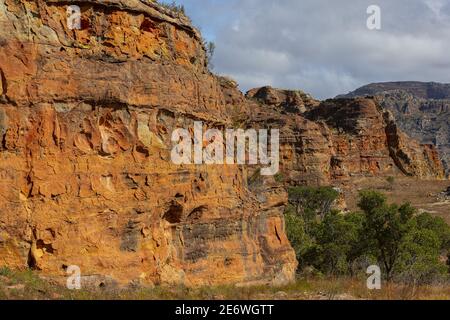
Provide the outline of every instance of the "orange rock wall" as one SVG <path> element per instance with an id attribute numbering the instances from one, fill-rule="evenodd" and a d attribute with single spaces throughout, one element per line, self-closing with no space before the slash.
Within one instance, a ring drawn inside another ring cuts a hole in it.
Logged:
<path id="1" fill-rule="evenodd" d="M 157 284 L 209 285 L 213 284 L 286 283 L 294 278 L 297 261 L 284 232 L 283 210 L 287 194 L 280 189 L 267 188 L 268 196 L 260 200 L 248 190 L 246 169 L 236 166 L 175 166 L 170 162 L 171 134 L 175 128 L 190 128 L 195 120 L 201 120 L 208 126 L 225 126 L 231 122 L 220 81 L 207 70 L 204 50 L 198 34 L 185 17 L 176 15 L 150 3 L 146 5 L 139 1 L 26 1 L 0 0 L 0 72 L 2 80 L 0 106 L 0 265 L 34 268 L 49 276 L 63 276 L 68 265 L 78 265 L 83 275 L 106 275 L 124 284 L 134 281 Z M 66 24 L 66 5 L 72 2 L 81 6 L 83 30 L 68 31 Z"/>

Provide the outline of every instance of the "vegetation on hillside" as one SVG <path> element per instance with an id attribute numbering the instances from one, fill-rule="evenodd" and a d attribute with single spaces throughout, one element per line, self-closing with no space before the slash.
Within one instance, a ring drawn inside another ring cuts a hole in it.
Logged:
<path id="1" fill-rule="evenodd" d="M 184 5 L 180 4 L 179 3 L 178 5 L 176 1 L 166 2 L 168 1 L 157 1 L 158 4 L 164 8 L 178 14 L 183 16 L 190 20 L 190 18 L 186 15 L 186 11 Z M 215 68 L 213 67 L 212 61 L 216 48 L 216 46 L 214 42 L 205 40 L 206 39 L 202 39 L 202 42 L 206 52 L 206 60 L 207 66 L 211 69 Z"/>
<path id="2" fill-rule="evenodd" d="M 318 188 L 296 187 L 290 189 L 290 205 L 286 211 L 286 226 L 288 236 L 296 252 L 299 263 L 299 271 L 313 270 L 317 273 L 329 276 L 354 276 L 366 272 L 366 268 L 371 265 L 379 265 L 386 280 L 417 284 L 445 283 L 449 280 L 450 228 L 442 218 L 434 217 L 427 213 L 418 213 L 416 209 L 407 203 L 400 205 L 388 204 L 385 195 L 372 191 L 364 191 L 360 193 L 359 207 L 361 212 L 342 214 L 330 208 L 339 195 L 331 188 Z"/>

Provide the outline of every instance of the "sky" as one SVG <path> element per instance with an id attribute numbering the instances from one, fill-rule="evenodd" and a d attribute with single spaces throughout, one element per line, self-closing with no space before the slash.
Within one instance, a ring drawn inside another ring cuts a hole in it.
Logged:
<path id="1" fill-rule="evenodd" d="M 329 98 L 352 91 L 361 86 L 373 82 L 414 80 L 450 83 L 450 0 L 239 0 L 176 0 L 185 6 L 187 13 L 206 39 L 215 43 L 216 47 L 213 63 L 215 73 L 232 77 L 240 83 L 240 89 L 244 92 L 252 88 L 268 85 L 279 88 L 303 90 L 320 99 Z M 381 8 L 381 30 L 370 30 L 367 26 L 367 9 L 372 4 Z"/>

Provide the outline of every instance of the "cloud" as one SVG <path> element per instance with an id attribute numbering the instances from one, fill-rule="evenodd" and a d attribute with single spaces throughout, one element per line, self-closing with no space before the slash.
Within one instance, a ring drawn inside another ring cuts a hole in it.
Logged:
<path id="1" fill-rule="evenodd" d="M 217 48 L 214 60 L 215 72 L 232 76 L 238 81 L 244 91 L 256 86 L 268 85 L 285 88 L 302 89 L 319 98 L 326 98 L 350 91 L 359 86 L 372 82 L 406 80 L 450 82 L 450 3 L 446 0 L 352 0 L 340 1 L 318 0 L 179 0 L 185 5 L 195 24 L 199 25 L 206 36 L 216 42 Z M 382 15 L 382 30 L 371 30 L 366 27 L 367 7 L 373 4 L 380 6 Z"/>

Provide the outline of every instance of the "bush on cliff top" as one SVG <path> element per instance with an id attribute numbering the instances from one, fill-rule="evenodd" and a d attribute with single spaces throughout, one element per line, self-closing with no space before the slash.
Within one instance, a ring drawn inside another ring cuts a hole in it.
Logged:
<path id="1" fill-rule="evenodd" d="M 156 1 L 158 4 L 167 9 L 174 12 L 185 15 L 185 9 L 184 5 L 179 5 L 174 1 L 170 2 L 160 1 Z"/>

